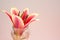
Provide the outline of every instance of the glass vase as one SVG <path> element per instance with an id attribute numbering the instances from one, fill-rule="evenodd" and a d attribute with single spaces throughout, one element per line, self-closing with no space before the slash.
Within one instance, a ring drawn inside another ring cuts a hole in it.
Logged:
<path id="1" fill-rule="evenodd" d="M 25 31 L 21 34 L 23 35 L 17 35 L 13 32 L 16 31 L 16 29 L 16 27 L 12 33 L 11 32 L 12 36 L 12 39 L 15 40 L 28 40 L 29 38 L 29 29 L 23 30 Z M 18 33 L 20 31 L 16 32 Z M 17 31 L 18 30 L 19 30 L 18 28 Z"/>

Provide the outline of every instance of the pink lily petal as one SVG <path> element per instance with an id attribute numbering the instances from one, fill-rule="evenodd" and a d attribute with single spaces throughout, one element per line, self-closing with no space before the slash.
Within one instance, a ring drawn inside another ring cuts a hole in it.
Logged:
<path id="1" fill-rule="evenodd" d="M 24 10 L 21 16 L 24 21 L 27 17 L 29 12 L 29 9 L 28 8 L 24 9 Z"/>
<path id="2" fill-rule="evenodd" d="M 23 20 L 19 17 L 15 15 L 14 14 L 13 19 L 14 27 L 17 28 L 23 28 L 24 26 Z"/>
<path id="3" fill-rule="evenodd" d="M 19 10 L 16 8 L 11 8 L 11 13 L 18 16 L 19 14 Z"/>
<path id="4" fill-rule="evenodd" d="M 29 22 L 39 14 L 37 14 L 33 13 L 35 14 L 30 14 L 26 20 L 25 19 L 25 24 L 27 24 Z"/>
<path id="5" fill-rule="evenodd" d="M 27 28 L 30 23 L 36 21 L 36 19 L 34 19 L 30 21 L 26 24 L 25 24 L 24 28 Z"/>
<path id="6" fill-rule="evenodd" d="M 12 14 L 11 14 L 6 11 L 4 11 L 9 17 L 13 23 L 12 18 Z"/>

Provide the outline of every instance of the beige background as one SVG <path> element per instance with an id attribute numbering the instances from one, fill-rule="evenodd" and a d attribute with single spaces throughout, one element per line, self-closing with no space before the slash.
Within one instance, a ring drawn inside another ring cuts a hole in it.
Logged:
<path id="1" fill-rule="evenodd" d="M 0 9 L 10 10 L 11 7 L 17 7 L 18 9 L 22 11 L 24 7 L 25 9 L 26 7 L 30 8 L 30 13 L 33 12 L 35 12 L 39 14 L 39 16 L 37 18 L 41 19 L 40 20 L 36 22 L 30 24 L 30 29 L 31 27 L 30 32 L 31 32 L 30 39 L 31 40 L 60 40 L 60 0 L 0 0 Z M 0 40 L 12 40 L 10 33 L 11 31 L 11 27 L 12 25 L 10 20 L 8 16 L 7 16 L 1 12 L 0 13 Z"/>

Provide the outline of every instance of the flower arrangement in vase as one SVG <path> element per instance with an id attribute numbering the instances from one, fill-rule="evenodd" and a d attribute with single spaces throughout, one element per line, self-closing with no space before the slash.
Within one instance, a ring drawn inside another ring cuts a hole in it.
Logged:
<path id="1" fill-rule="evenodd" d="M 33 13 L 29 14 L 29 9 L 27 8 L 24 9 L 23 12 L 21 12 L 16 8 L 11 8 L 10 13 L 8 11 L 4 10 L 2 11 L 6 14 L 6 16 L 7 14 L 10 19 L 13 25 L 12 24 L 13 32 L 11 32 L 11 33 L 13 40 L 28 40 L 29 36 L 29 31 L 28 30 L 29 26 L 28 25 L 32 22 L 37 20 L 35 19 L 37 15 L 37 13 Z"/>

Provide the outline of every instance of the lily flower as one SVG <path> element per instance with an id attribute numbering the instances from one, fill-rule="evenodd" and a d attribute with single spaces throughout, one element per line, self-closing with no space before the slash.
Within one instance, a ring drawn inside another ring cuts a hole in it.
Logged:
<path id="1" fill-rule="evenodd" d="M 27 8 L 24 9 L 22 13 L 20 13 L 20 11 L 16 8 L 11 8 L 10 13 L 8 11 L 4 11 L 9 17 L 12 23 L 13 23 L 13 27 L 14 31 L 17 35 L 22 35 L 22 34 L 31 22 L 35 21 L 37 19 L 33 19 L 38 15 L 35 13 L 33 13 L 29 14 L 29 9 Z"/>

